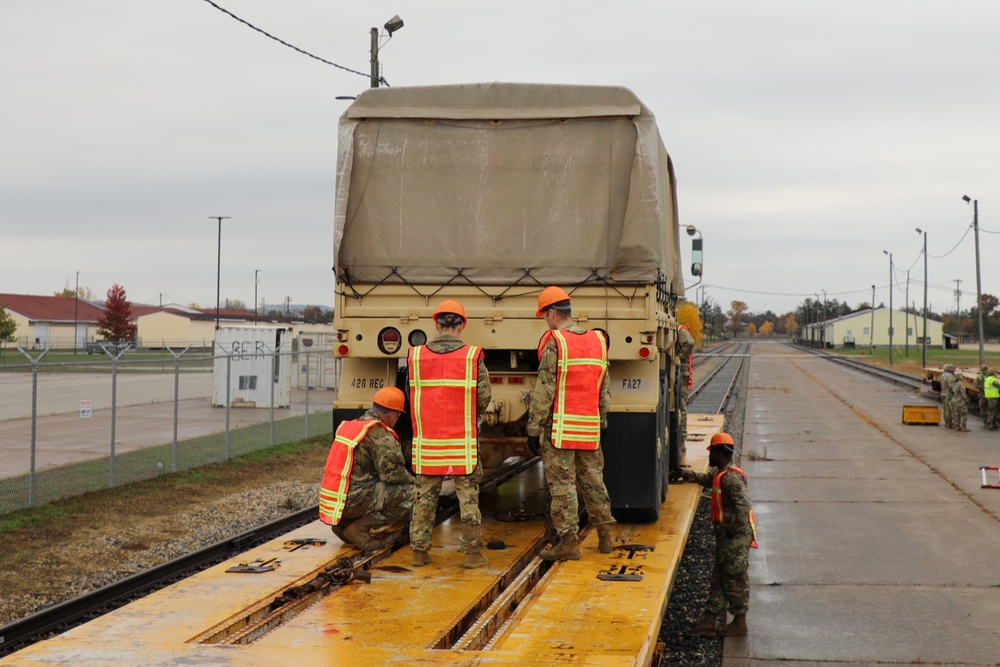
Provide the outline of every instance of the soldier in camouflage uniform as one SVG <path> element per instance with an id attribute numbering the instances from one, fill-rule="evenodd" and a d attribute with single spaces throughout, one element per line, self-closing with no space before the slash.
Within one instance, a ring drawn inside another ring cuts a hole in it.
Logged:
<path id="1" fill-rule="evenodd" d="M 974 383 L 978 393 L 978 404 L 980 416 L 985 420 L 987 407 L 987 403 L 984 391 L 984 385 L 985 379 L 990 373 L 988 366 L 982 365 Z"/>
<path id="2" fill-rule="evenodd" d="M 1000 381 L 997 380 L 997 371 L 987 371 L 981 396 L 985 397 L 987 403 L 983 419 L 986 428 L 990 430 L 997 430 L 997 419 L 998 403 L 1000 403 Z"/>
<path id="3" fill-rule="evenodd" d="M 553 412 L 556 389 L 555 383 L 558 361 L 558 346 L 554 339 L 549 338 L 542 347 L 537 377 L 530 404 L 527 427 L 529 450 L 541 454 L 550 500 L 549 511 L 553 527 L 559 538 L 558 546 L 541 551 L 540 557 L 546 560 L 578 560 L 581 556 L 578 540 L 579 514 L 578 484 L 590 523 L 598 530 L 600 553 L 609 553 L 614 549 L 610 527 L 615 521 L 611 513 L 610 500 L 603 478 L 604 460 L 603 449 L 598 445 L 597 450 L 561 449 L 552 445 Z M 573 324 L 570 297 L 559 288 L 549 287 L 539 297 L 539 310 L 550 330 L 564 330 L 579 334 L 587 331 Z M 599 395 L 600 428 L 602 432 L 607 428 L 607 416 L 611 402 L 609 379 L 605 372 Z M 565 297 L 547 304 L 546 294 Z"/>
<path id="4" fill-rule="evenodd" d="M 748 573 L 750 547 L 756 548 L 756 530 L 745 473 L 733 464 L 734 448 L 732 438 L 726 433 L 716 433 L 708 446 L 710 470 L 704 473 L 683 469 L 671 471 L 671 478 L 700 484 L 712 491 L 712 516 L 716 545 L 716 552 L 708 600 L 705 607 L 703 622 L 684 632 L 689 637 L 739 636 L 747 635 L 746 616 L 749 606 L 750 587 Z M 717 630 L 719 614 L 727 610 L 734 615 L 733 622 Z"/>
<path id="5" fill-rule="evenodd" d="M 694 349 L 695 341 L 687 325 L 680 325 L 677 331 L 677 339 L 675 345 L 675 358 L 679 366 L 679 381 L 680 401 L 678 418 L 681 434 L 680 450 L 682 454 L 686 452 L 687 422 L 687 402 L 688 390 L 691 379 L 692 356 Z"/>
<path id="6" fill-rule="evenodd" d="M 330 527 L 341 541 L 353 543 L 368 554 L 383 547 L 385 542 L 372 539 L 370 531 L 398 522 L 400 529 L 404 526 L 414 499 L 414 478 L 407 469 L 398 438 L 392 429 L 402 413 L 403 395 L 398 388 L 384 388 L 377 393 L 371 407 L 359 418 L 359 422 L 378 421 L 353 449 L 353 463 L 350 469 L 349 485 L 342 515 L 338 523 Z M 328 460 L 328 476 L 331 462 L 336 458 L 336 449 L 342 446 L 335 438 Z M 321 497 L 321 517 L 327 496 L 325 487 Z M 379 404 L 379 400 L 393 405 L 397 410 Z M 333 486 L 327 476 L 322 487 Z M 344 425 L 338 428 L 339 435 Z M 323 520 L 329 522 L 329 516 Z"/>
<path id="7" fill-rule="evenodd" d="M 948 398 L 952 419 L 952 426 L 954 430 L 966 432 L 970 430 L 967 426 L 968 405 L 967 394 L 965 387 L 961 379 L 953 373 L 953 381 L 950 385 L 949 400 Z M 954 372 L 954 365 L 952 369 Z"/>
<path id="8" fill-rule="evenodd" d="M 940 379 L 940 390 L 939 394 L 942 404 L 943 419 L 945 428 L 954 429 L 954 413 L 950 398 L 953 392 L 953 388 L 957 381 L 954 371 L 955 367 L 951 364 L 944 364 L 942 367 L 942 375 Z"/>
<path id="9" fill-rule="evenodd" d="M 481 514 L 479 507 L 479 487 L 483 476 L 481 462 L 470 474 L 452 476 L 460 508 L 460 514 L 463 527 L 459 550 L 465 554 L 463 567 L 471 569 L 486 566 L 488 561 L 481 553 L 484 543 L 482 539 Z M 431 536 L 444 476 L 417 474 L 416 493 L 410 527 L 410 545 L 413 552 L 412 566 L 418 567 L 430 564 Z M 452 300 L 447 300 L 438 306 L 434 319 L 438 336 L 426 344 L 426 348 L 435 353 L 453 352 L 467 346 L 458 338 L 467 321 L 461 304 Z M 486 410 L 492 399 L 492 390 L 488 372 L 481 355 L 478 359 L 476 409 L 477 419 Z M 453 303 L 451 310 L 456 312 L 441 312 Z M 413 415 L 414 421 L 419 416 Z"/>

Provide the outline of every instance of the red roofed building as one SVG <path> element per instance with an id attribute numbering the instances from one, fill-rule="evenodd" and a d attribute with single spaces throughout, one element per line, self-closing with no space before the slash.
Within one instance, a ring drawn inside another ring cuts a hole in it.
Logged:
<path id="1" fill-rule="evenodd" d="M 75 339 L 77 347 L 82 348 L 96 336 L 99 321 L 105 312 L 102 308 L 84 300 L 70 297 L 0 294 L 0 304 L 12 317 L 17 326 L 14 344 L 26 348 L 46 349 L 52 347 L 73 348 Z"/>

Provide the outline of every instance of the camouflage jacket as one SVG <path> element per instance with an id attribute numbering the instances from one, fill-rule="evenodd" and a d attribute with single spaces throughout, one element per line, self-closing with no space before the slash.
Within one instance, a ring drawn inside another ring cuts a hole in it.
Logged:
<path id="1" fill-rule="evenodd" d="M 528 436 L 539 436 L 544 432 L 549 437 L 552 425 L 552 412 L 555 395 L 555 379 L 558 362 L 557 344 L 551 337 L 543 347 L 535 386 L 532 394 L 528 417 L 527 432 Z M 599 408 L 602 430 L 607 428 L 607 415 L 610 409 L 611 401 L 609 374 L 605 374 L 601 389 Z M 583 333 L 587 331 L 570 322 L 559 328 L 575 333 Z"/>
<path id="2" fill-rule="evenodd" d="M 407 469 L 398 439 L 384 425 L 380 424 L 372 427 L 354 450 L 354 461 L 351 474 L 351 489 L 353 490 L 359 486 L 379 482 L 392 485 L 415 483 L 415 479 Z M 364 421 L 378 420 L 378 416 L 369 409 L 359 420 Z"/>
<path id="3" fill-rule="evenodd" d="M 752 506 L 747 484 L 741 475 L 734 473 L 723 475 L 721 482 L 722 498 L 725 517 L 725 521 L 721 526 L 729 537 L 753 535 L 750 523 L 750 513 Z M 689 470 L 682 470 L 682 478 L 686 481 L 695 482 L 706 488 L 711 489 L 713 479 L 718 470 L 712 467 L 708 472 L 702 473 Z"/>
<path id="4" fill-rule="evenodd" d="M 686 378 L 689 373 L 688 359 L 694 350 L 694 337 L 685 329 L 677 329 L 677 339 L 675 345 L 675 351 L 676 359 L 680 366 L 681 375 Z"/>
<path id="5" fill-rule="evenodd" d="M 486 366 L 483 357 L 480 357 L 478 365 L 477 392 L 477 415 L 481 415 L 489 405 L 492 399 L 492 388 Z M 448 353 L 462 348 L 467 345 L 458 338 L 450 334 L 441 334 L 426 344 L 427 349 L 437 353 Z M 407 381 L 406 392 L 409 397 L 409 386 Z"/>

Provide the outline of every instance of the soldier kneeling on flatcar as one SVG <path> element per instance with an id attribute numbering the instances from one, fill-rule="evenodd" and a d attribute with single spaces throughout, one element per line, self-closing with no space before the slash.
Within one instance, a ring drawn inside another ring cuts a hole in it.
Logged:
<path id="1" fill-rule="evenodd" d="M 406 525 L 414 499 L 414 478 L 407 469 L 398 437 L 393 429 L 404 410 L 404 393 L 396 387 L 385 387 L 374 395 L 371 408 L 358 419 L 342 422 L 337 429 L 324 470 L 324 476 L 320 491 L 320 519 L 331 526 L 333 533 L 345 543 L 352 543 L 367 554 L 385 546 L 389 540 L 374 540 L 370 531 L 397 523 L 400 530 Z"/>

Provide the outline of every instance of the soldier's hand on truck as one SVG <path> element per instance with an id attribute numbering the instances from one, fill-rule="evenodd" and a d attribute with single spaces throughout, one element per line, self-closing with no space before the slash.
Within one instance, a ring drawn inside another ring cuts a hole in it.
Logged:
<path id="1" fill-rule="evenodd" d="M 527 446 L 529 450 L 532 454 L 536 456 L 540 454 L 540 437 L 536 435 L 535 436 L 529 435 L 527 437 Z"/>
<path id="2" fill-rule="evenodd" d="M 668 482 L 683 482 L 683 471 L 679 468 L 674 468 L 669 471 L 668 476 Z"/>

